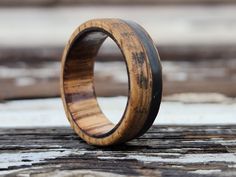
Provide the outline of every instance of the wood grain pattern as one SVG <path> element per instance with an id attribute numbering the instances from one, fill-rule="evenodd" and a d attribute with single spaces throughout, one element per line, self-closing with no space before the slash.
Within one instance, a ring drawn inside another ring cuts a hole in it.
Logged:
<path id="1" fill-rule="evenodd" d="M 178 44 L 168 45 L 158 44 L 158 50 L 163 61 L 190 61 L 188 62 L 195 61 L 215 61 L 216 59 L 220 59 L 229 60 L 236 57 L 236 45 L 232 44 L 224 45 L 226 44 L 220 44 L 213 46 L 209 44 L 194 45 L 184 44 Z M 23 62 L 27 64 L 36 64 L 42 62 L 59 62 L 60 58 L 62 54 L 63 47 L 59 45 L 52 47 L 36 47 L 30 48 L 32 47 L 19 48 L 15 47 L 7 48 L 0 48 L 0 65 L 7 65 L 19 62 Z M 96 60 L 103 62 L 121 61 L 123 60 L 120 55 L 120 53 L 116 53 L 112 47 L 108 45 L 106 50 L 100 52 L 100 56 L 97 56 Z"/>
<path id="2" fill-rule="evenodd" d="M 236 125 L 181 126 L 166 125 L 164 126 L 154 126 L 143 136 L 133 140 L 123 145 L 103 148 L 99 148 L 89 145 L 73 133 L 70 128 L 66 127 L 58 128 L 58 127 L 18 129 L 0 128 L 0 163 L 0 175 L 45 177 L 58 176 L 64 177 L 73 176 L 93 176 L 97 177 L 106 176 L 153 176 L 168 177 L 172 176 L 191 177 L 207 177 L 211 176 L 218 177 L 229 177 L 236 176 Z"/>
<path id="3" fill-rule="evenodd" d="M 235 57 L 231 59 L 218 59 L 210 60 L 186 61 L 162 61 L 163 73 L 163 97 L 179 93 L 220 93 L 230 97 L 236 97 L 236 62 Z M 0 100 L 2 101 L 12 99 L 38 98 L 55 97 L 60 95 L 59 83 L 60 69 L 60 63 L 47 61 L 43 62 L 37 61 L 38 57 L 34 63 L 28 62 L 22 62 L 6 63 L 1 65 L 0 80 L 1 85 L 0 90 Z M 116 96 L 127 95 L 128 85 L 123 78 L 127 78 L 127 72 L 119 72 L 124 70 L 124 63 L 120 62 L 97 62 L 95 65 L 95 88 L 97 96 L 113 97 Z"/>
<path id="4" fill-rule="evenodd" d="M 141 135 L 151 126 L 158 112 L 162 93 L 162 79 L 161 66 L 158 54 L 153 42 L 146 32 L 140 26 L 133 22 L 124 21 L 119 19 L 100 19 L 96 20 L 91 20 L 81 25 L 72 35 L 70 40 L 63 53 L 62 62 L 61 89 L 64 106 L 71 125 L 79 136 L 89 143 L 96 145 L 109 145 L 122 143 Z M 101 45 L 108 36 L 116 42 L 122 53 L 126 62 L 129 81 L 129 87 L 128 100 L 125 111 L 120 121 L 117 125 L 113 125 L 105 116 L 102 112 L 97 102 L 93 84 L 93 75 L 94 60 Z"/>

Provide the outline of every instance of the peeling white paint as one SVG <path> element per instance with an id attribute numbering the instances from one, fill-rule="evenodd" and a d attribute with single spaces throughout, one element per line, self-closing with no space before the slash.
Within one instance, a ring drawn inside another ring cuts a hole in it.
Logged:
<path id="1" fill-rule="evenodd" d="M 187 154 L 173 158 L 170 157 L 166 158 L 157 155 L 155 156 L 137 155 L 133 154 L 131 155 L 127 155 L 127 157 L 120 157 L 102 156 L 98 158 L 102 159 L 136 159 L 136 160 L 148 163 L 154 162 L 173 163 L 180 164 L 199 163 L 219 162 L 234 163 L 236 164 L 236 154 L 234 153 L 219 153 L 215 154 Z"/>
<path id="2" fill-rule="evenodd" d="M 50 146 L 53 147 L 55 148 L 54 149 L 48 149 L 44 151 L 40 151 L 28 152 L 19 152 L 5 153 L 1 153 L 0 158 L 0 168 L 7 168 L 12 166 L 16 166 L 31 165 L 36 163 L 45 161 L 47 159 L 54 159 L 60 157 L 71 155 L 76 155 L 81 156 L 87 153 L 91 153 L 92 152 L 82 149 L 64 149 L 59 147 L 61 146 Z M 58 147 L 60 149 L 57 149 L 54 147 Z M 33 147 L 33 144 L 32 146 L 29 147 Z"/>
<path id="3" fill-rule="evenodd" d="M 70 154 L 71 152 L 71 150 L 63 149 L 52 149 L 54 150 L 49 150 L 41 152 L 31 152 L 23 153 L 25 152 L 11 153 L 1 153 L 0 158 L 0 168 L 7 168 L 11 166 L 16 166 L 31 165 L 34 163 L 36 163 L 44 161 L 46 159 L 56 159 L 54 158 L 65 156 Z"/>
<path id="4" fill-rule="evenodd" d="M 31 78 L 27 77 L 23 77 L 21 78 L 17 78 L 15 81 L 16 85 L 19 86 L 27 86 L 32 85 L 36 83 L 36 79 Z"/>
<path id="5" fill-rule="evenodd" d="M 236 163 L 236 154 L 234 153 L 218 153 L 216 154 L 186 154 L 177 158 L 164 158 L 157 156 L 158 157 L 150 156 L 152 157 L 144 156 L 140 156 L 132 155 L 128 156 L 129 158 L 136 159 L 140 161 L 149 162 L 157 162 L 176 163 L 185 163 L 183 164 L 192 163 L 199 163 L 218 162 L 227 162 Z"/>
<path id="6" fill-rule="evenodd" d="M 13 173 L 20 172 L 18 171 L 24 170 L 29 168 L 21 168 L 23 169 L 11 170 L 4 170 L 0 172 L 0 175 L 3 176 Z M 24 177 L 23 175 L 22 177 Z M 29 175 L 28 176 L 26 175 L 28 177 Z"/>
<path id="7" fill-rule="evenodd" d="M 236 144 L 236 140 L 232 139 L 234 140 L 220 139 L 212 138 L 209 140 L 210 139 L 204 140 L 184 140 L 181 142 L 186 143 L 186 142 L 191 143 L 205 143 L 212 142 L 221 144 L 225 146 L 230 145 L 234 145 Z"/>
<path id="8" fill-rule="evenodd" d="M 219 173 L 222 171 L 219 169 L 213 169 L 211 170 L 199 170 L 191 171 L 188 173 L 201 174 L 210 174 Z"/>
<path id="9" fill-rule="evenodd" d="M 25 77 L 27 78 L 31 77 L 38 78 L 43 78 L 58 77 L 58 75 L 60 72 L 60 62 L 53 62 L 51 63 L 44 64 L 39 68 L 27 68 L 21 67 L 23 68 L 15 67 L 11 68 L 13 67 L 0 66 L 0 78 L 4 78 L 4 79 L 8 78 L 9 79 L 13 78 L 13 79 L 17 78 L 21 78 Z"/>

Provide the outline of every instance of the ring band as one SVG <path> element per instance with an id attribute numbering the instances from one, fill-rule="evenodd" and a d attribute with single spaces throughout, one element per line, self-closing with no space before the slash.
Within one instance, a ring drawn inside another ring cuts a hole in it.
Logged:
<path id="1" fill-rule="evenodd" d="M 159 56 L 156 48 L 150 37 L 144 29 L 136 23 L 119 19 L 94 19 L 86 22 L 77 28 L 72 35 L 64 50 L 62 58 L 61 87 L 61 95 L 66 114 L 71 126 L 80 137 L 90 144 L 100 146 L 105 146 L 123 143 L 132 139 L 140 136 L 146 132 L 153 123 L 158 113 L 162 95 L 162 69 Z M 129 84 L 128 99 L 124 113 L 118 124 L 114 125 L 102 112 L 98 104 L 94 88 L 94 62 L 99 49 L 107 37 L 109 37 L 114 40 L 122 52 L 127 68 Z"/>

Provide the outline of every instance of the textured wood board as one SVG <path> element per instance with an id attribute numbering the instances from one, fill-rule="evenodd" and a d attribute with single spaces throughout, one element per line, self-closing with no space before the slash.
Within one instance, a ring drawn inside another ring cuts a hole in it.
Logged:
<path id="1" fill-rule="evenodd" d="M 236 15 L 235 13 L 236 5 L 206 6 L 162 6 L 154 5 L 152 6 L 80 6 L 66 7 L 44 8 L 0 8 L 0 27 L 1 31 L 0 36 L 0 47 L 31 47 L 63 47 L 68 40 L 71 34 L 77 26 L 90 19 L 97 18 L 119 18 L 136 21 L 145 28 L 159 46 L 165 45 L 186 46 L 196 45 L 200 46 L 207 45 L 218 46 L 236 45 L 236 40 L 235 27 Z"/>
<path id="2" fill-rule="evenodd" d="M 0 11 L 1 30 L 0 37 L 0 80 L 1 84 L 0 91 L 0 99 L 11 99 L 45 97 L 53 97 L 59 95 L 58 79 L 59 67 L 59 62 L 63 48 L 71 33 L 79 24 L 91 18 L 106 17 L 113 17 L 124 18 L 136 21 L 145 27 L 159 47 L 160 55 L 163 61 L 181 61 L 172 63 L 175 69 L 165 68 L 165 62 L 163 64 L 164 68 L 165 94 L 167 95 L 175 93 L 192 92 L 216 92 L 225 94 L 229 96 L 235 96 L 235 65 L 236 47 L 235 22 L 236 18 L 234 5 L 222 5 L 218 6 L 134 6 L 130 7 L 122 6 L 109 6 L 95 7 L 91 6 L 75 7 L 31 8 L 9 8 L 3 7 Z M 105 73 L 106 77 L 101 77 L 98 75 L 99 94 L 104 96 L 125 95 L 127 86 L 128 85 L 121 82 L 114 81 L 114 77 Z M 98 59 L 100 61 L 121 61 L 121 57 L 113 49 L 113 47 L 108 45 L 101 53 Z M 103 86 L 107 78 L 111 82 L 105 90 Z M 20 70 L 25 74 L 20 73 L 15 77 L 10 76 Z M 186 61 L 195 61 L 190 64 L 184 64 Z M 46 71 L 44 74 L 39 71 Z M 37 70 L 38 74 L 34 74 Z"/>
<path id="3" fill-rule="evenodd" d="M 0 142 L 0 174 L 14 176 L 30 175 L 35 176 L 48 176 L 57 175 L 61 176 L 78 175 L 109 176 L 108 175 L 136 176 L 140 175 L 147 176 L 236 176 L 236 140 L 235 142 L 236 129 L 235 125 L 201 126 L 174 126 L 168 125 L 166 126 L 154 126 L 143 136 L 130 142 L 125 145 L 110 147 L 101 149 L 87 144 L 75 135 L 70 128 L 7 129 L 0 129 L 0 133 L 1 137 Z"/>
<path id="4" fill-rule="evenodd" d="M 172 45 L 160 45 L 156 45 L 156 46 L 163 61 L 186 61 L 207 60 L 205 59 L 214 61 L 216 59 L 230 59 L 235 58 L 236 54 L 236 45 L 232 44 L 225 45 L 218 44 L 220 45 L 210 45 L 206 44 L 200 45 L 184 45 L 180 44 Z M 63 50 L 63 46 L 47 47 L 48 46 L 42 47 L 27 47 L 19 48 L 21 47 L 0 48 L 0 65 L 9 64 L 16 62 L 20 62 L 35 63 L 49 61 L 60 61 L 62 54 Z M 109 44 L 101 48 L 97 57 L 97 61 L 105 62 L 116 61 L 121 61 L 123 60 L 122 56 L 118 50 L 112 45 Z"/>
<path id="5" fill-rule="evenodd" d="M 208 93 L 206 92 L 226 94 L 227 96 L 236 97 L 236 59 L 220 59 L 215 61 L 210 60 L 188 61 L 162 61 L 163 68 L 164 90 L 164 95 L 169 95 L 177 93 L 193 92 L 198 93 Z M 34 63 L 28 62 L 22 62 L 18 61 L 13 63 L 6 63 L 0 66 L 0 79 L 1 83 L 0 92 L 0 98 L 3 99 L 29 98 L 50 97 L 59 96 L 59 84 L 60 62 L 38 62 Z M 98 96 L 108 96 L 127 95 L 128 88 L 125 64 L 121 62 L 98 62 L 95 66 L 95 85 Z"/>

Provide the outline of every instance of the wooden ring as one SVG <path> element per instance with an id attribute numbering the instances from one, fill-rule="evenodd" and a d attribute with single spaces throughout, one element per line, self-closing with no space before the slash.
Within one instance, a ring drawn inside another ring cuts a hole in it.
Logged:
<path id="1" fill-rule="evenodd" d="M 136 23 L 119 19 L 96 19 L 88 21 L 80 26 L 75 30 L 66 46 L 62 57 L 61 90 L 62 98 L 67 117 L 70 122 L 71 126 L 80 137 L 90 144 L 101 146 L 119 144 L 140 136 L 148 130 L 153 123 L 158 112 L 162 95 L 162 69 L 158 53 L 153 42 L 145 30 Z M 102 112 L 97 101 L 93 82 L 94 76 L 94 61 L 99 49 L 104 41 L 108 37 L 114 40 L 120 49 L 125 60 L 128 72 L 129 84 L 129 89 L 127 105 L 123 115 L 117 126 L 110 122 Z"/>

